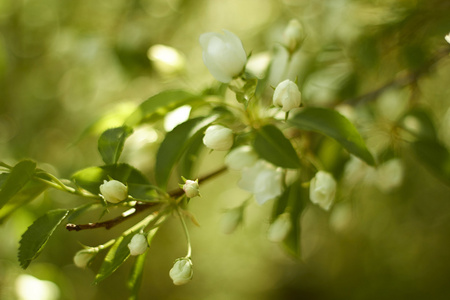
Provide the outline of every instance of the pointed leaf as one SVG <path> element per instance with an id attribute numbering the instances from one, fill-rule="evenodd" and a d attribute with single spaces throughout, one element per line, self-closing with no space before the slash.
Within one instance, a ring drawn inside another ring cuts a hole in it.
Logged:
<path id="1" fill-rule="evenodd" d="M 148 180 L 143 174 L 133 167 L 127 164 L 119 164 L 115 165 L 109 165 L 98 167 L 91 167 L 81 170 L 77 172 L 72 176 L 72 180 L 79 186 L 97 196 L 100 192 L 99 187 L 103 182 L 104 180 L 108 180 L 111 178 L 120 181 L 125 184 L 130 184 L 134 183 L 139 184 L 148 184 Z"/>
<path id="2" fill-rule="evenodd" d="M 166 135 L 157 152 L 155 168 L 155 175 L 158 185 L 164 188 L 167 184 L 172 169 L 179 159 L 195 138 L 198 135 L 202 135 L 204 128 L 213 122 L 218 119 L 218 115 L 212 115 L 214 116 L 203 118 L 205 117 L 200 117 L 193 119 L 191 119 L 179 125 Z"/>
<path id="3" fill-rule="evenodd" d="M 4 222 L 8 216 L 12 214 L 16 210 L 27 203 L 38 197 L 41 193 L 47 189 L 47 185 L 39 181 L 34 180 L 30 180 L 20 191 L 13 196 L 10 200 L 0 211 L 0 223 Z"/>
<path id="4" fill-rule="evenodd" d="M 32 177 L 35 171 L 36 163 L 32 161 L 28 160 L 24 160 L 15 165 L 12 169 L 8 177 L 3 184 L 0 193 L 0 209 L 25 186 Z"/>
<path id="5" fill-rule="evenodd" d="M 116 164 L 122 152 L 124 144 L 126 139 L 133 131 L 130 127 L 126 126 L 109 129 L 103 132 L 98 141 L 98 149 L 100 153 L 105 164 Z"/>
<path id="6" fill-rule="evenodd" d="M 38 256 L 58 225 L 65 219 L 68 214 L 69 210 L 59 209 L 57 210 L 50 211 L 36 220 L 26 231 L 22 236 L 20 241 L 19 254 L 18 256 L 20 264 L 23 269 L 26 269 L 32 261 Z"/>
<path id="7" fill-rule="evenodd" d="M 367 148 L 364 141 L 356 129 L 350 121 L 336 111 L 323 108 L 309 107 L 303 109 L 288 121 L 297 128 L 303 130 L 314 131 L 328 136 L 334 139 L 342 145 L 347 151 L 363 160 L 370 165 L 375 165 L 374 158 Z"/>
<path id="8" fill-rule="evenodd" d="M 254 148 L 260 157 L 268 161 L 277 166 L 285 168 L 300 168 L 300 161 L 294 148 L 291 143 L 277 127 L 273 125 L 265 125 L 257 131 L 254 143 Z"/>
<path id="9" fill-rule="evenodd" d="M 167 90 L 169 91 L 164 91 L 151 97 L 142 103 L 128 118 L 125 122 L 125 124 L 132 127 L 147 121 L 163 116 L 172 110 L 180 106 L 192 103 L 193 102 L 198 101 L 202 98 L 186 91 L 180 90 Z"/>
<path id="10" fill-rule="evenodd" d="M 421 162 L 432 172 L 441 180 L 448 185 L 450 185 L 450 154 L 447 148 L 436 141 L 428 140 L 419 140 L 411 144 L 411 145 L 416 155 L 417 159 Z"/>

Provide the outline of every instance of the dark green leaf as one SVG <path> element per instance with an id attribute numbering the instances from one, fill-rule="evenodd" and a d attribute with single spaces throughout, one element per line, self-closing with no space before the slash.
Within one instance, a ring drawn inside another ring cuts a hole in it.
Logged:
<path id="1" fill-rule="evenodd" d="M 163 116 L 172 110 L 180 106 L 192 103 L 201 99 L 199 96 L 190 93 L 182 90 L 168 90 L 160 93 L 151 97 L 142 103 L 130 116 L 125 122 L 125 124 L 132 127 L 155 118 Z"/>
<path id="2" fill-rule="evenodd" d="M 47 212 L 47 213 L 36 220 L 26 231 L 22 236 L 20 241 L 19 254 L 18 256 L 20 264 L 23 269 L 26 269 L 29 265 L 40 253 L 47 242 L 49 238 L 53 233 L 56 228 L 65 218 L 68 214 L 69 210 L 60 209 Z"/>
<path id="3" fill-rule="evenodd" d="M 364 141 L 352 123 L 339 113 L 333 110 L 322 108 L 309 107 L 303 109 L 294 116 L 289 122 L 299 129 L 318 132 L 334 139 L 338 142 L 348 151 L 352 154 L 360 158 L 370 165 L 375 165 L 374 158 L 367 148 Z"/>
<path id="4" fill-rule="evenodd" d="M 122 152 L 124 144 L 126 139 L 133 131 L 130 127 L 126 126 L 121 127 L 109 129 L 103 132 L 98 141 L 98 149 L 100 153 L 105 164 L 116 164 Z"/>
<path id="5" fill-rule="evenodd" d="M 91 167 L 81 170 L 77 172 L 72 176 L 72 180 L 79 186 L 97 196 L 100 192 L 99 187 L 103 182 L 104 180 L 108 180 L 111 178 L 120 181 L 125 184 L 130 184 L 134 183 L 139 184 L 148 184 L 148 180 L 143 174 L 133 167 L 127 164 L 119 164 L 115 165 L 109 165 L 98 167 Z"/>
<path id="6" fill-rule="evenodd" d="M 207 118 L 201 117 L 191 119 L 179 125 L 166 135 L 157 152 L 155 168 L 155 175 L 158 185 L 163 188 L 166 186 L 172 169 L 179 159 L 195 138 L 197 134 L 202 136 L 204 128 L 213 122 L 218 119 L 218 114 Z"/>
<path id="7" fill-rule="evenodd" d="M 8 177 L 5 182 L 4 182 L 0 191 L 0 209 L 25 186 L 32 177 L 35 171 L 36 163 L 32 161 L 28 160 L 24 160 L 15 165 L 12 169 Z"/>
<path id="8" fill-rule="evenodd" d="M 277 166 L 285 168 L 300 168 L 300 161 L 294 148 L 291 143 L 277 127 L 273 125 L 265 125 L 257 131 L 254 143 L 254 148 L 260 157 L 268 161 Z"/>
<path id="9" fill-rule="evenodd" d="M 13 196 L 10 200 L 0 211 L 0 223 L 4 222 L 8 216 L 12 214 L 16 210 L 27 203 L 39 196 L 48 186 L 42 182 L 34 180 L 30 180 L 20 191 Z"/>
<path id="10" fill-rule="evenodd" d="M 450 154 L 446 147 L 440 144 L 436 141 L 426 140 L 419 140 L 412 143 L 412 147 L 416 155 L 418 160 L 424 164 L 432 172 L 445 183 L 450 186 Z"/>

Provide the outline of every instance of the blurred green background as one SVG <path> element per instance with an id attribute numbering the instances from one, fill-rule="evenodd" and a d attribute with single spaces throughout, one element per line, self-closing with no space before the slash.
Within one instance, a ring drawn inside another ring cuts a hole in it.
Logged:
<path id="1" fill-rule="evenodd" d="M 185 240 L 178 220 L 172 220 L 157 234 L 148 256 L 141 293 L 143 299 L 450 299 L 450 190 L 419 163 L 408 148 L 393 138 L 392 124 L 403 98 L 428 109 L 442 137 L 448 137 L 449 128 L 443 126 L 446 111 L 450 105 L 450 61 L 444 36 L 450 32 L 450 1 L 436 0 L 303 0 L 184 0 L 111 0 L 107 1 L 73 0 L 1 0 L 0 5 L 0 160 L 11 164 L 28 157 L 38 162 L 39 166 L 66 179 L 76 170 L 102 163 L 95 146 L 102 129 L 117 125 L 142 101 L 160 91 L 171 88 L 182 88 L 199 91 L 215 83 L 203 64 L 198 39 L 201 33 L 226 29 L 236 33 L 242 40 L 246 50 L 255 56 L 267 53 L 278 53 L 283 31 L 290 19 L 296 18 L 304 25 L 307 38 L 288 75 L 299 80 L 306 105 L 334 106 L 367 93 L 408 74 L 421 74 L 420 78 L 407 87 L 395 88 L 356 108 L 372 115 L 358 125 L 375 155 L 384 149 L 382 145 L 391 143 L 402 156 L 405 176 L 400 188 L 386 192 L 367 182 L 342 183 L 337 202 L 330 214 L 314 206 L 306 208 L 302 220 L 302 260 L 297 262 L 265 238 L 271 208 L 269 203 L 261 207 L 252 203 L 248 209 L 244 226 L 231 235 L 221 234 L 219 221 L 222 210 L 239 204 L 249 196 L 235 186 L 240 174 L 230 172 L 202 186 L 202 198 L 193 200 L 190 207 L 202 226 L 198 228 L 191 226 L 195 274 L 191 284 L 174 287 L 168 274 L 174 260 L 184 254 Z M 24 273 L 56 284 L 44 283 L 59 296 L 43 299 L 127 299 L 126 280 L 131 264 L 127 263 L 112 276 L 97 286 L 92 285 L 99 262 L 87 270 L 77 269 L 72 262 L 73 254 L 82 247 L 79 243 L 94 246 L 116 236 L 131 224 L 123 224 L 110 232 L 102 229 L 76 233 L 58 229 L 41 255 L 26 271 L 20 270 L 16 257 L 19 237 L 33 220 L 51 208 L 80 206 L 84 200 L 53 191 L 49 191 L 19 211 L 0 226 L 0 299 L 36 299 L 41 284 L 32 283 Z M 125 145 L 124 160 L 148 174 L 161 134 L 151 128 L 145 128 Z M 174 67 L 167 66 L 149 49 L 158 44 L 176 48 L 182 63 Z M 428 73 L 422 74 L 420 70 L 443 51 L 447 53 Z M 210 162 L 220 163 L 221 155 L 212 153 L 201 170 L 208 171 L 214 169 Z M 25 289 L 36 293 L 30 298 L 17 292 Z"/>

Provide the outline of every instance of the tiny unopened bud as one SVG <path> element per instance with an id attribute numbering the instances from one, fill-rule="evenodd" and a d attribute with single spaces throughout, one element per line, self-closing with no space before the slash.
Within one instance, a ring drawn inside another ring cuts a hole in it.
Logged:
<path id="1" fill-rule="evenodd" d="M 274 92 L 273 97 L 273 103 L 275 106 L 282 107 L 281 109 L 285 112 L 287 112 L 294 108 L 299 107 L 301 103 L 301 94 L 296 84 L 290 80 L 285 80 L 278 84 Z"/>
<path id="2" fill-rule="evenodd" d="M 193 265 L 191 259 L 189 258 L 183 257 L 185 258 L 178 258 L 175 262 L 172 268 L 169 273 L 169 275 L 173 281 L 174 285 L 182 285 L 187 283 L 192 279 L 193 275 Z"/>
<path id="3" fill-rule="evenodd" d="M 81 268 L 86 268 L 87 266 L 90 262 L 95 256 L 98 252 L 99 251 L 95 248 L 88 248 L 90 249 L 85 249 L 78 251 L 75 255 L 73 259 L 74 264 L 78 267 Z"/>
<path id="4" fill-rule="evenodd" d="M 200 195 L 199 188 L 198 179 L 194 181 L 192 180 L 186 180 L 184 185 L 182 187 L 185 193 L 188 198 L 192 198 Z"/>
<path id="5" fill-rule="evenodd" d="M 283 34 L 283 40 L 284 44 L 288 50 L 292 53 L 293 52 L 299 48 L 305 37 L 304 35 L 304 31 L 302 25 L 296 19 L 292 19 L 289 23 L 285 30 Z"/>
<path id="6" fill-rule="evenodd" d="M 233 134 L 232 130 L 223 126 L 219 125 L 212 125 L 207 128 L 203 139 L 203 143 L 209 148 L 215 150 L 223 151 L 228 150 L 232 147 L 234 140 Z"/>
<path id="7" fill-rule="evenodd" d="M 332 175 L 328 173 L 323 171 L 318 171 L 310 183 L 310 199 L 313 203 L 318 205 L 325 210 L 329 210 L 332 205 L 334 201 L 336 190 L 337 185 L 335 180 Z"/>
<path id="8" fill-rule="evenodd" d="M 243 217 L 243 211 L 242 207 L 238 207 L 229 210 L 224 213 L 221 220 L 221 228 L 222 232 L 226 234 L 230 234 L 235 231 L 242 221 Z"/>
<path id="9" fill-rule="evenodd" d="M 100 190 L 101 194 L 106 201 L 112 203 L 117 203 L 122 201 L 126 199 L 128 195 L 128 190 L 127 186 L 122 183 L 121 182 L 116 180 L 112 180 L 108 181 L 104 180 L 104 184 L 100 185 Z"/>
<path id="10" fill-rule="evenodd" d="M 227 167 L 233 170 L 241 170 L 244 168 L 249 167 L 255 164 L 258 160 L 258 156 L 253 150 L 251 146 L 240 146 L 230 151 L 225 158 L 225 163 Z"/>
<path id="11" fill-rule="evenodd" d="M 128 247 L 130 251 L 130 255 L 135 256 L 142 254 L 147 250 L 148 246 L 147 238 L 142 234 L 135 234 L 128 245 Z"/>
<path id="12" fill-rule="evenodd" d="M 280 215 L 275 220 L 269 227 L 267 236 L 270 241 L 275 242 L 280 242 L 284 240 L 291 229 L 292 227 L 291 218 L 289 213 L 284 213 Z"/>

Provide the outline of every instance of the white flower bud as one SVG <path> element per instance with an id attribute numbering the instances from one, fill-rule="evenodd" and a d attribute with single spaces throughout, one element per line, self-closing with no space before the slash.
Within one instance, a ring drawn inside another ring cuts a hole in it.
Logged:
<path id="1" fill-rule="evenodd" d="M 203 142 L 208 148 L 221 151 L 228 150 L 233 146 L 234 138 L 232 130 L 223 126 L 219 125 L 213 125 L 208 127 L 203 138 Z"/>
<path id="2" fill-rule="evenodd" d="M 142 234 L 135 234 L 128 245 L 128 247 L 130 251 L 130 255 L 135 256 L 145 253 L 148 247 L 148 244 L 146 236 Z"/>
<path id="3" fill-rule="evenodd" d="M 200 42 L 203 52 L 203 59 L 204 63 L 214 77 L 219 81 L 225 83 L 229 82 L 243 71 L 247 60 L 247 56 L 243 47 L 241 40 L 234 34 L 224 29 L 224 34 L 212 33 L 205 33 L 200 36 Z"/>
<path id="4" fill-rule="evenodd" d="M 318 171 L 310 183 L 310 198 L 313 203 L 318 205 L 325 210 L 329 210 L 332 205 L 334 201 L 336 190 L 337 185 L 335 180 L 332 175 L 328 173 L 323 171 Z"/>
<path id="5" fill-rule="evenodd" d="M 200 195 L 199 190 L 199 188 L 198 179 L 194 181 L 192 180 L 186 180 L 184 185 L 182 187 L 185 193 L 188 198 L 192 198 Z"/>
<path id="6" fill-rule="evenodd" d="M 380 165 L 376 170 L 376 180 L 375 182 L 377 187 L 384 192 L 387 193 L 391 191 L 400 186 L 403 180 L 404 172 L 402 164 L 400 159 L 392 159 Z"/>
<path id="7" fill-rule="evenodd" d="M 274 92 L 273 97 L 273 103 L 275 106 L 282 107 L 283 112 L 287 112 L 292 109 L 300 106 L 301 102 L 301 94 L 296 84 L 290 80 L 286 80 L 280 83 L 279 83 Z"/>
<path id="8" fill-rule="evenodd" d="M 450 33 L 445 36 L 445 40 L 450 44 Z"/>
<path id="9" fill-rule="evenodd" d="M 180 258 L 175 261 L 175 262 L 172 268 L 169 273 L 169 274 L 175 285 L 182 285 L 187 283 L 192 279 L 193 275 L 193 267 L 192 262 L 190 258 Z"/>
<path id="10" fill-rule="evenodd" d="M 268 163 L 263 160 L 259 160 L 252 166 L 243 170 L 241 179 L 238 183 L 239 187 L 254 194 L 255 199 L 257 203 L 261 205 L 267 201 L 274 198 L 278 196 L 282 193 L 282 176 L 281 171 L 277 169 L 272 165 Z"/>
<path id="11" fill-rule="evenodd" d="M 128 188 L 124 184 L 119 181 L 115 180 L 112 180 L 108 181 L 104 180 L 104 184 L 100 185 L 100 190 L 101 194 L 105 200 L 111 203 L 117 203 L 122 201 L 126 199 L 128 195 Z"/>
<path id="12" fill-rule="evenodd" d="M 292 227 L 291 218 L 289 213 L 284 213 L 280 215 L 279 215 L 275 221 L 271 224 L 268 230 L 267 236 L 270 241 L 275 242 L 282 242 L 286 237 Z"/>
<path id="13" fill-rule="evenodd" d="M 86 268 L 89 263 L 95 256 L 98 252 L 99 251 L 95 248 L 88 248 L 90 249 L 85 249 L 78 251 L 75 255 L 73 259 L 74 264 L 78 267 L 81 268 Z"/>
<path id="14" fill-rule="evenodd" d="M 298 49 L 304 39 L 304 31 L 302 25 L 296 19 L 292 19 L 289 23 L 285 30 L 283 34 L 283 41 L 284 45 L 288 48 L 291 53 Z"/>
<path id="15" fill-rule="evenodd" d="M 236 148 L 229 152 L 225 158 L 225 164 L 229 169 L 236 170 L 241 170 L 247 167 L 254 165 L 258 159 L 257 154 L 253 150 L 251 146 L 241 146 Z"/>
<path id="16" fill-rule="evenodd" d="M 221 228 L 222 232 L 226 234 L 230 234 L 236 230 L 236 229 L 242 221 L 243 217 L 242 212 L 243 214 L 242 207 L 238 207 L 236 208 L 231 209 L 224 213 L 221 220 Z"/>

